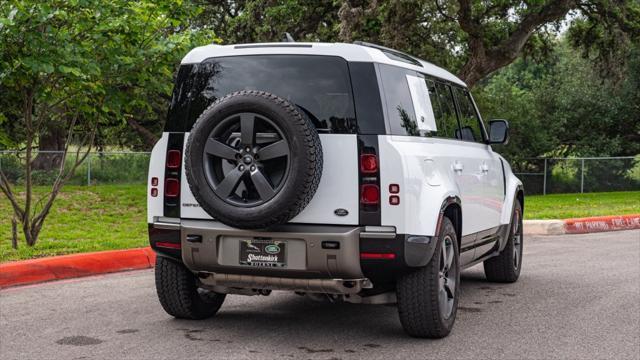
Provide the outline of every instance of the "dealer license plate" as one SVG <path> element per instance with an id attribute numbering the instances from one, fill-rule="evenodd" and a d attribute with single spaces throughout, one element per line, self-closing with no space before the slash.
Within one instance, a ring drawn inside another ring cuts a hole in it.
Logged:
<path id="1" fill-rule="evenodd" d="M 265 239 L 252 239 L 250 240 L 242 240 L 240 243 L 240 248 L 239 261 L 241 265 L 261 267 L 286 267 L 285 246 L 285 242 Z"/>

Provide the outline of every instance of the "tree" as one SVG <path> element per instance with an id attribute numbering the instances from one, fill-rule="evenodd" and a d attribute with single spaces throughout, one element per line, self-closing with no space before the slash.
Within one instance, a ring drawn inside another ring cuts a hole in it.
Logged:
<path id="1" fill-rule="evenodd" d="M 545 0 L 533 1 L 511 0 L 492 1 L 472 0 L 436 0 L 430 1 L 408 0 L 344 0 L 340 1 L 282 0 L 256 1 L 209 0 L 200 20 L 201 24 L 214 27 L 228 43 L 241 42 L 279 41 L 284 31 L 292 33 L 297 40 L 344 41 L 363 40 L 377 43 L 413 54 L 455 71 L 471 86 L 495 71 L 511 63 L 522 54 L 539 55 L 549 54 L 553 41 L 561 30 L 563 21 L 569 21 L 574 46 L 599 52 L 605 68 L 614 69 L 610 61 L 622 58 L 631 38 L 637 37 L 640 31 L 640 6 L 636 0 Z"/>
<path id="2" fill-rule="evenodd" d="M 630 40 L 640 35 L 640 4 L 634 0 L 591 0 L 491 1 L 467 0 L 448 1 L 436 0 L 427 2 L 414 0 L 378 1 L 345 0 L 340 11 L 341 27 L 341 38 L 348 41 L 357 36 L 376 41 L 430 59 L 447 67 L 457 69 L 459 75 L 468 85 L 473 86 L 480 80 L 517 59 L 523 52 L 540 55 L 548 52 L 561 28 L 562 22 L 570 15 L 569 23 L 573 33 L 573 45 L 592 50 L 598 46 L 592 41 L 595 37 L 600 40 L 598 50 L 609 49 L 599 53 L 604 54 L 612 51 L 623 52 Z M 611 61 L 612 57 L 602 56 L 602 60 Z"/>
<path id="3" fill-rule="evenodd" d="M 511 160 L 544 156 L 633 156 L 640 153 L 640 63 L 639 42 L 631 47 L 627 58 L 622 60 L 629 64 L 623 80 L 613 78 L 601 79 L 597 65 L 593 59 L 583 58 L 570 47 L 569 39 L 565 37 L 554 46 L 554 50 L 544 62 L 537 62 L 521 59 L 502 69 L 476 87 L 475 96 L 484 118 L 505 118 L 510 121 L 512 139 L 509 145 L 498 150 Z M 602 162 L 603 167 L 614 162 Z M 602 174 L 612 174 L 608 171 Z"/>
<path id="4" fill-rule="evenodd" d="M 266 42 L 279 41 L 283 39 L 283 33 L 288 32 L 298 41 L 334 41 L 338 39 L 337 34 L 338 19 L 336 15 L 340 7 L 339 2 L 331 0 L 194 0 L 196 4 L 204 5 L 204 10 L 195 20 L 199 26 L 214 29 L 217 35 L 227 43 Z"/>
<path id="5" fill-rule="evenodd" d="M 130 2 L 125 0 L 59 0 L 43 2 L 31 0 L 15 0 L 0 3 L 0 85 L 3 95 L 0 124 L 14 127 L 17 131 L 9 135 L 4 145 L 24 151 L 24 201 L 14 190 L 14 186 L 0 170 L 0 189 L 10 202 L 14 212 L 14 223 L 20 223 L 27 245 L 33 246 L 60 190 L 86 157 L 93 145 L 98 129 L 104 127 L 111 130 L 119 125 L 150 119 L 159 123 L 154 104 L 149 98 L 168 97 L 171 90 L 171 74 L 186 48 L 215 39 L 210 32 L 189 28 L 188 19 L 194 17 L 199 9 L 176 0 Z M 39 199 L 35 199 L 33 193 L 34 149 L 45 139 L 54 135 L 60 136 L 53 128 L 62 130 L 64 135 L 63 148 L 56 175 L 49 192 Z M 69 148 L 74 146 L 73 156 L 69 156 Z M 4 93 L 11 102 L 4 101 Z"/>

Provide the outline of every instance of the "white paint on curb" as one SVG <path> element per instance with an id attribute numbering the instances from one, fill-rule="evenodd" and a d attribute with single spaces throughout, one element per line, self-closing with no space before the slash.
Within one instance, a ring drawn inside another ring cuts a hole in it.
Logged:
<path id="1" fill-rule="evenodd" d="M 524 235 L 560 235 L 565 234 L 565 222 L 562 220 L 524 220 Z"/>

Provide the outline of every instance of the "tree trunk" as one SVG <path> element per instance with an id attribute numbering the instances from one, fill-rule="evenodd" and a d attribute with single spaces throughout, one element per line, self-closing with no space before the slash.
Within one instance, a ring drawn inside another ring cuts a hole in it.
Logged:
<path id="1" fill-rule="evenodd" d="M 50 171 L 55 169 L 59 169 L 66 143 L 67 129 L 63 125 L 56 121 L 52 121 L 45 127 L 45 131 L 39 138 L 38 153 L 33 162 L 33 170 L 43 170 Z M 53 151 L 57 151 L 54 153 L 50 153 Z"/>
<path id="2" fill-rule="evenodd" d="M 127 122 L 142 138 L 145 144 L 148 149 L 152 149 L 155 144 L 158 140 L 158 137 L 149 130 L 140 124 L 131 117 L 127 117 Z"/>
<path id="3" fill-rule="evenodd" d="M 12 218 L 12 235 L 11 242 L 13 250 L 18 248 L 18 244 L 17 225 L 17 220 L 15 216 L 15 214 Z"/>

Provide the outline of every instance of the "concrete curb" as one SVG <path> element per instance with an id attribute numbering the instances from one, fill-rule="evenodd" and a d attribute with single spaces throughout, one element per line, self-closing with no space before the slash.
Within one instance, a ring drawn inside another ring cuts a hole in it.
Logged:
<path id="1" fill-rule="evenodd" d="M 579 234 L 610 231 L 625 230 L 640 229 L 640 214 L 631 214 L 633 215 L 592 217 L 560 220 L 524 220 L 524 235 L 551 235 L 574 234 Z"/>
<path id="2" fill-rule="evenodd" d="M 0 264 L 0 289 L 15 286 L 71 278 L 123 271 L 150 268 L 155 264 L 155 254 L 149 247 L 134 249 L 97 252 L 58 256 Z"/>
<path id="3" fill-rule="evenodd" d="M 564 220 L 524 220 L 524 225 L 523 229 L 525 235 L 557 235 L 564 234 Z"/>

